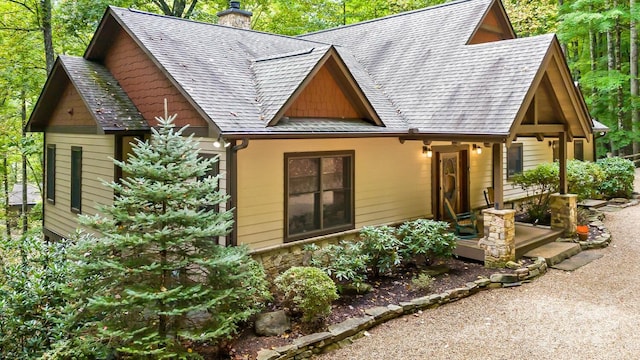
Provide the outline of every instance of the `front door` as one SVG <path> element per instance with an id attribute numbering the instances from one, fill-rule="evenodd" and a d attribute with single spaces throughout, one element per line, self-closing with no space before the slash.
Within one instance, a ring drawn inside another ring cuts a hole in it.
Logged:
<path id="1" fill-rule="evenodd" d="M 462 150 L 448 149 L 444 151 L 436 152 L 437 168 L 437 189 L 436 193 L 437 215 L 438 219 L 448 219 L 444 210 L 444 199 L 447 199 L 455 209 L 456 214 L 468 210 L 468 195 L 467 166 L 467 150 Z"/>

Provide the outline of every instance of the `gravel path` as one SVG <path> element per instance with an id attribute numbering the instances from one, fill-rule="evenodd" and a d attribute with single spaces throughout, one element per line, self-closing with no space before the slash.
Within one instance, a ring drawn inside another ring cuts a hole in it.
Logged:
<path id="1" fill-rule="evenodd" d="M 605 223 L 612 233 L 612 243 L 607 249 L 594 250 L 605 256 L 573 272 L 550 269 L 548 273 L 532 283 L 519 287 L 486 291 L 434 310 L 428 310 L 417 316 L 405 316 L 372 329 L 369 336 L 358 340 L 350 346 L 318 357 L 323 360 L 336 359 L 533 359 L 640 359 L 640 205 L 607 213 Z M 640 172 L 636 172 L 635 191 L 640 190 Z"/>

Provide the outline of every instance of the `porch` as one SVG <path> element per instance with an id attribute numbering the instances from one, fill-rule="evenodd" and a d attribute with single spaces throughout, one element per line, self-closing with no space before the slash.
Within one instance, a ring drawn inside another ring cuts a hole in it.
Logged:
<path id="1" fill-rule="evenodd" d="M 523 223 L 515 223 L 515 233 L 516 259 L 518 259 L 528 252 L 545 244 L 553 242 L 557 239 L 562 236 L 563 230 L 554 230 L 546 226 L 535 226 Z M 478 242 L 480 236 L 474 239 L 459 239 L 454 253 L 458 256 L 479 261 L 484 261 L 485 257 L 484 250 L 479 247 Z"/>

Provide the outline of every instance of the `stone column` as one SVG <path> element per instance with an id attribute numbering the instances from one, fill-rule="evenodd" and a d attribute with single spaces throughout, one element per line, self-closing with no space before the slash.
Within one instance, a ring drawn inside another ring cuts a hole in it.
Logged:
<path id="1" fill-rule="evenodd" d="M 503 268 L 508 261 L 515 261 L 515 210 L 511 209 L 503 209 L 499 210 L 493 209 L 483 209 L 484 231 L 484 237 L 480 239 L 478 245 L 485 251 L 485 267 L 490 268 Z"/>
<path id="2" fill-rule="evenodd" d="M 574 236 L 576 232 L 577 218 L 577 195 L 573 194 L 560 194 L 556 193 L 551 195 L 550 199 L 551 219 L 551 228 L 564 230 L 563 236 L 568 238 Z"/>

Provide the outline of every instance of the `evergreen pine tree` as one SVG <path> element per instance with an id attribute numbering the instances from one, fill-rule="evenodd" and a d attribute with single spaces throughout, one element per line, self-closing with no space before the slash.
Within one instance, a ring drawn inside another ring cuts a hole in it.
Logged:
<path id="1" fill-rule="evenodd" d="M 226 247 L 217 245 L 214 238 L 227 235 L 232 224 L 231 211 L 216 211 L 214 206 L 228 199 L 217 190 L 218 177 L 205 176 L 216 159 L 205 159 L 198 156 L 198 143 L 191 137 L 183 136 L 184 128 L 176 131 L 173 124 L 176 115 L 169 117 L 165 114 L 165 118 L 156 118 L 159 124 L 158 130 L 154 129 L 149 141 L 139 141 L 133 145 L 133 153 L 126 162 L 113 160 L 127 176 L 120 181 L 107 184 L 115 193 L 113 205 L 100 208 L 103 215 L 81 216 L 81 223 L 95 231 L 96 235 L 89 235 L 77 245 L 83 257 L 80 266 L 88 281 L 83 291 L 89 294 L 88 311 L 98 319 L 97 336 L 115 345 L 119 353 L 135 356 L 151 355 L 155 358 L 198 357 L 186 344 L 197 342 L 218 343 L 235 332 L 239 323 L 258 311 L 263 299 L 269 294 L 263 268 L 249 257 L 244 247 Z"/>

